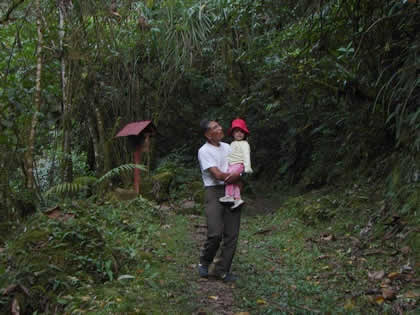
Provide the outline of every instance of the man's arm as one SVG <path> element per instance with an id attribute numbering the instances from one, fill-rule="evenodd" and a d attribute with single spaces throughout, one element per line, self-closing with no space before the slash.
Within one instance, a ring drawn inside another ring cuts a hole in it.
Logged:
<path id="1" fill-rule="evenodd" d="M 228 184 L 234 183 L 240 180 L 240 173 L 226 173 L 221 171 L 216 167 L 212 167 L 208 169 L 209 171 L 215 179 L 223 181 Z"/>
<path id="2" fill-rule="evenodd" d="M 220 168 L 215 167 L 211 167 L 207 169 L 209 170 L 209 171 L 214 178 L 221 181 L 225 181 L 225 179 L 231 174 L 223 172 L 218 169 Z"/>

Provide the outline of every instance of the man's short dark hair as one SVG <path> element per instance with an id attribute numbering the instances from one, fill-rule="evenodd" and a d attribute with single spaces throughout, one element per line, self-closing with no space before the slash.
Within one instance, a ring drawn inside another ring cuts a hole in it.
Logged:
<path id="1" fill-rule="evenodd" d="M 203 135 L 204 134 L 205 134 L 209 128 L 209 125 L 211 121 L 212 120 L 204 119 L 200 121 L 200 127 Z"/>

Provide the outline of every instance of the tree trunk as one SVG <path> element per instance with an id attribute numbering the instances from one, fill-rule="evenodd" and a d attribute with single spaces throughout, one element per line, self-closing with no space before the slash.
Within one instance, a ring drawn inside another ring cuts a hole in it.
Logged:
<path id="1" fill-rule="evenodd" d="M 38 43 L 36 51 L 37 59 L 36 75 L 35 84 L 34 111 L 30 127 L 27 150 L 25 153 L 24 161 L 24 165 L 26 176 L 26 187 L 31 190 L 35 188 L 34 165 L 35 138 L 36 134 L 36 129 L 38 122 L 39 118 L 39 114 L 41 106 L 41 86 L 42 64 L 42 56 L 43 36 L 41 26 L 41 20 L 42 18 L 41 13 L 40 0 L 36 0 L 35 3 L 37 19 L 36 22 L 37 25 Z"/>
<path id="2" fill-rule="evenodd" d="M 107 142 L 104 123 L 103 119 L 102 114 L 100 111 L 99 107 L 96 107 L 95 110 L 96 117 L 99 142 L 99 146 L 102 151 L 103 156 L 100 158 L 102 168 L 100 170 L 102 175 L 111 169 L 111 152 L 108 141 Z"/>
<path id="3" fill-rule="evenodd" d="M 100 168 L 100 159 L 98 139 L 98 134 L 95 127 L 94 121 L 89 114 L 90 113 L 87 113 L 88 119 L 88 128 L 90 135 L 92 143 L 94 155 L 94 168 L 97 172 Z"/>
<path id="4" fill-rule="evenodd" d="M 68 90 L 69 88 L 67 78 L 67 60 L 64 51 L 65 22 L 65 17 L 68 11 L 72 6 L 71 0 L 58 0 L 59 18 L 59 40 L 61 55 L 60 61 L 61 65 L 61 77 L 63 121 L 63 150 L 64 156 L 62 168 L 63 172 L 63 177 L 65 182 L 72 182 L 73 178 L 73 174 L 72 170 L 73 168 L 71 156 L 71 106 L 68 94 Z"/>

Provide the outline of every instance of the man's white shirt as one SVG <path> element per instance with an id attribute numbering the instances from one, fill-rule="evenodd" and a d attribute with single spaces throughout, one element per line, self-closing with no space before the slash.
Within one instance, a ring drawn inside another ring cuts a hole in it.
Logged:
<path id="1" fill-rule="evenodd" d="M 210 174 L 209 168 L 213 167 L 217 167 L 221 172 L 227 172 L 228 168 L 228 160 L 227 158 L 231 151 L 231 148 L 229 144 L 220 141 L 219 146 L 215 146 L 207 142 L 198 150 L 198 158 L 202 175 L 204 186 L 208 186 L 223 185 L 224 181 L 217 180 Z"/>

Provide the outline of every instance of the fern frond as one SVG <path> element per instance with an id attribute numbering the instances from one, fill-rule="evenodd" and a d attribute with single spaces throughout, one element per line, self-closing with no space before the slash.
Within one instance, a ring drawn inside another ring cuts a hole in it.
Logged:
<path id="1" fill-rule="evenodd" d="M 76 178 L 72 183 L 64 182 L 66 183 L 59 184 L 51 188 L 46 192 L 46 196 L 54 193 L 56 194 L 77 193 L 89 187 L 90 186 L 99 184 L 104 181 L 120 174 L 127 171 L 131 171 L 134 169 L 139 169 L 145 171 L 147 170 L 145 166 L 140 164 L 124 164 L 113 169 L 108 172 L 100 178 L 98 179 L 92 176 L 85 176 Z"/>
<path id="2" fill-rule="evenodd" d="M 140 164 L 124 164 L 112 169 L 105 174 L 100 178 L 98 179 L 97 183 L 100 183 L 115 176 L 117 176 L 124 172 L 133 170 L 134 169 L 139 169 L 145 171 L 147 170 L 145 166 Z"/>
<path id="3" fill-rule="evenodd" d="M 59 184 L 50 188 L 46 193 L 46 197 L 47 196 L 54 193 L 57 194 L 77 193 L 88 187 L 88 185 L 80 183 L 76 183 L 74 182 L 70 183 L 66 182 L 66 183 Z"/>

